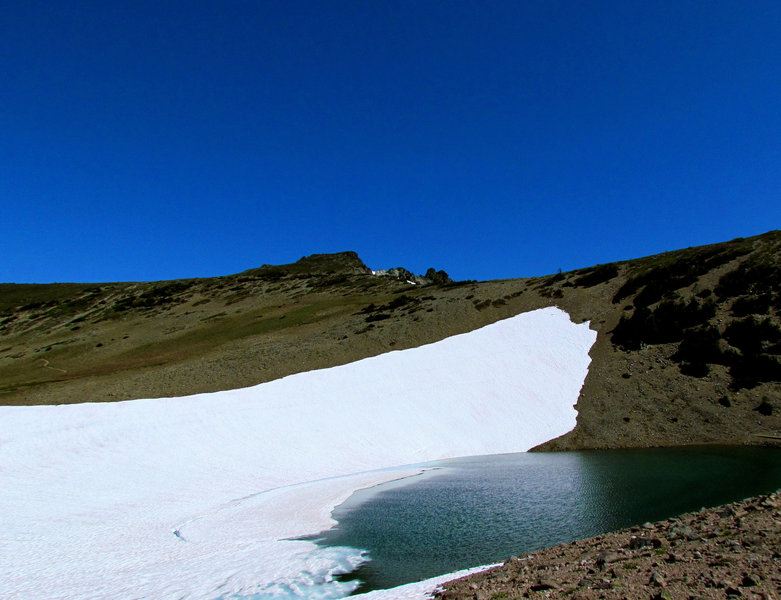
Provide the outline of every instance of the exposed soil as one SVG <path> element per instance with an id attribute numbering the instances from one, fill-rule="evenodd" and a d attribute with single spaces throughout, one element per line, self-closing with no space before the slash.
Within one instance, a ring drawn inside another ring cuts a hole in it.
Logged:
<path id="1" fill-rule="evenodd" d="M 438 597 L 444 600 L 478 600 L 564 598 L 573 599 L 639 599 L 719 599 L 742 598 L 768 600 L 781 598 L 781 492 L 770 494 L 658 522 L 557 546 L 511 559 L 503 565 L 487 571 L 447 583 Z"/>

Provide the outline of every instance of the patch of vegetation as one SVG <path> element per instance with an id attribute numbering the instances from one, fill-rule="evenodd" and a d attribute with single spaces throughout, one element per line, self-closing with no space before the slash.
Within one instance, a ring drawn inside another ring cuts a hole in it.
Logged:
<path id="1" fill-rule="evenodd" d="M 365 318 L 365 322 L 369 323 L 370 322 L 375 322 L 390 319 L 392 315 L 385 313 L 378 313 L 370 315 Z"/>
<path id="2" fill-rule="evenodd" d="M 689 249 L 668 253 L 640 261 L 635 268 L 636 272 L 619 289 L 613 297 L 613 303 L 618 303 L 642 290 L 642 296 L 635 299 L 635 306 L 648 306 L 660 300 L 669 292 L 687 287 L 692 284 L 709 271 L 751 251 L 751 244 L 736 245 L 721 244 Z"/>
<path id="3" fill-rule="evenodd" d="M 753 316 L 730 323 L 725 330 L 724 337 L 730 344 L 740 350 L 741 354 L 733 357 L 729 372 L 733 379 L 732 389 L 752 388 L 763 382 L 781 381 L 781 364 L 775 355 L 781 354 L 781 329 L 768 318 L 760 320 Z"/>
<path id="4" fill-rule="evenodd" d="M 682 340 L 676 352 L 670 358 L 679 363 L 681 372 L 687 375 L 698 377 L 705 377 L 711 371 L 707 364 L 717 364 L 728 365 L 733 364 L 736 354 L 733 350 L 724 350 L 721 345 L 722 336 L 717 328 L 711 325 L 708 325 L 685 330 L 682 335 Z"/>
<path id="5" fill-rule="evenodd" d="M 71 312 L 77 312 L 86 310 L 95 304 L 103 295 L 99 289 L 97 290 L 90 290 L 88 294 L 71 299 L 63 302 L 63 308 Z M 52 306 L 52 304 L 50 303 L 44 306 Z"/>
<path id="6" fill-rule="evenodd" d="M 665 301 L 661 303 L 654 309 L 643 306 L 637 308 L 630 317 L 623 316 L 618 324 L 612 332 L 612 342 L 626 350 L 637 350 L 645 345 L 677 342 L 682 341 L 685 330 L 704 324 L 715 315 L 715 305 L 711 302 L 701 303 L 693 298 L 690 302 L 676 301 Z"/>
<path id="7" fill-rule="evenodd" d="M 706 363 L 698 361 L 693 362 L 683 361 L 679 364 L 680 373 L 691 377 L 702 378 L 708 376 L 710 373 L 710 366 Z"/>
<path id="8" fill-rule="evenodd" d="M 631 296 L 635 313 L 623 317 L 612 332 L 612 342 L 626 350 L 637 350 L 648 344 L 679 343 L 671 359 L 677 362 L 682 373 L 694 377 L 706 377 L 714 364 L 728 366 L 732 389 L 752 388 L 764 382 L 781 381 L 781 330 L 777 323 L 778 301 L 781 296 L 781 272 L 777 265 L 778 241 L 765 236 L 755 252 L 738 266 L 721 277 L 713 290 L 707 289 L 699 291 L 694 299 L 687 301 L 681 299 L 683 289 L 697 282 L 700 276 L 717 267 L 754 250 L 756 240 L 746 240 L 670 253 L 632 262 L 633 274 L 614 295 L 613 303 Z M 719 328 L 713 321 L 717 302 L 721 303 L 734 298 L 729 310 L 736 319 Z M 581 272 L 579 279 L 593 275 L 596 268 Z M 724 397 L 723 406 L 729 406 L 729 400 Z"/>
<path id="9" fill-rule="evenodd" d="M 558 282 L 565 281 L 566 277 L 560 270 L 558 273 L 553 275 L 547 276 L 542 280 L 541 285 L 545 287 L 549 287 L 553 285 Z"/>
<path id="10" fill-rule="evenodd" d="M 616 277 L 619 271 L 618 266 L 614 263 L 609 264 L 605 264 L 582 270 L 579 272 L 584 274 L 574 280 L 574 285 L 578 287 L 592 287 L 610 280 Z"/>
<path id="11" fill-rule="evenodd" d="M 226 307 L 231 306 L 246 299 L 250 297 L 252 293 L 250 289 L 245 288 L 241 288 L 240 291 L 237 291 L 225 297 L 224 306 Z"/>
<path id="12" fill-rule="evenodd" d="M 310 282 L 310 286 L 314 289 L 319 289 L 337 286 L 350 282 L 350 277 L 345 274 L 336 275 L 325 277 L 315 278 Z"/>
<path id="13" fill-rule="evenodd" d="M 730 323 L 722 334 L 712 324 L 684 330 L 681 343 L 671 359 L 677 361 L 682 373 L 690 376 L 701 377 L 708 375 L 712 364 L 719 364 L 729 366 L 729 373 L 732 378 L 732 389 L 752 388 L 763 382 L 781 381 L 781 364 L 774 355 L 781 353 L 781 329 L 768 319 L 760 320 L 752 317 Z M 730 407 L 729 399 L 725 397 L 719 400 L 721 406 Z"/>
<path id="14" fill-rule="evenodd" d="M 774 357 L 763 354 L 751 357 L 741 357 L 737 358 L 735 363 L 730 368 L 729 372 L 733 379 L 732 388 L 736 390 L 744 388 L 751 389 L 764 382 L 773 382 L 781 381 L 781 363 Z"/>
<path id="15" fill-rule="evenodd" d="M 772 293 L 764 293 L 759 295 L 745 296 L 740 297 L 735 300 L 731 308 L 732 315 L 738 317 L 745 317 L 749 315 L 765 315 L 769 313 L 771 309 L 774 305 Z"/>
<path id="16" fill-rule="evenodd" d="M 194 281 L 182 282 L 173 282 L 156 285 L 149 289 L 137 295 L 128 295 L 115 302 L 111 308 L 115 311 L 120 312 L 132 309 L 144 309 L 180 303 L 187 300 L 180 295 L 186 291 L 193 285 Z"/>
<path id="17" fill-rule="evenodd" d="M 468 285 L 473 285 L 477 283 L 477 280 L 459 280 L 457 281 L 452 281 L 442 285 L 442 287 L 449 288 L 453 288 L 460 287 Z"/>
<path id="18" fill-rule="evenodd" d="M 478 311 L 481 311 L 491 306 L 492 302 L 489 298 L 483 301 L 480 301 L 476 299 L 472 301 L 474 306 Z"/>
<path id="19" fill-rule="evenodd" d="M 406 306 L 415 303 L 419 301 L 405 294 L 401 294 L 403 295 L 397 297 L 389 303 L 380 308 L 380 310 L 388 310 L 392 311 Z"/>
<path id="20" fill-rule="evenodd" d="M 759 257 L 755 257 L 751 260 L 746 261 L 737 268 L 723 275 L 715 289 L 716 295 L 723 300 L 731 298 L 746 296 L 770 296 L 772 305 L 777 308 L 778 302 L 778 295 L 781 290 L 781 270 L 779 266 Z"/>
<path id="21" fill-rule="evenodd" d="M 626 350 L 637 350 L 646 345 L 681 342 L 671 359 L 677 362 L 682 373 L 694 377 L 706 377 L 710 372 L 710 365 L 717 364 L 728 366 L 733 389 L 752 388 L 763 382 L 781 381 L 781 365 L 775 355 L 781 354 L 781 329 L 770 318 L 758 319 L 755 315 L 729 323 L 722 333 L 710 321 L 715 315 L 715 304 L 711 299 L 701 303 L 697 298 L 687 302 L 679 300 L 664 300 L 655 307 L 639 306 L 631 316 L 622 318 L 612 333 L 612 342 Z"/>
<path id="22" fill-rule="evenodd" d="M 33 310 L 41 308 L 50 306 L 50 303 L 38 302 L 32 302 L 19 307 L 19 311 L 24 311 Z"/>
<path id="23" fill-rule="evenodd" d="M 731 345 L 741 350 L 744 356 L 757 355 L 761 353 L 770 353 L 775 354 L 779 353 L 778 343 L 781 339 L 781 329 L 768 318 L 760 320 L 753 316 L 730 323 L 725 330 L 724 337 Z"/>
<path id="24" fill-rule="evenodd" d="M 265 281 L 270 282 L 274 282 L 278 281 L 287 275 L 286 270 L 279 268 L 271 267 L 269 268 L 263 268 L 261 272 L 258 274 L 258 278 Z"/>
<path id="25" fill-rule="evenodd" d="M 772 405 L 769 403 L 767 398 L 763 398 L 762 402 L 758 406 L 753 409 L 763 416 L 771 416 L 773 412 Z"/>
<path id="26" fill-rule="evenodd" d="M 376 306 L 373 302 L 362 309 L 356 314 L 363 314 L 386 313 L 391 312 L 406 307 L 410 307 L 414 310 L 421 301 L 421 299 L 412 297 L 406 294 L 402 294 L 389 302 L 380 306 Z M 429 296 L 425 299 L 433 299 L 433 297 Z M 389 318 L 391 315 L 387 315 L 385 318 Z M 383 320 L 379 318 L 373 320 Z"/>
<path id="27" fill-rule="evenodd" d="M 201 321 L 206 321 L 214 319 L 222 318 L 227 316 L 227 312 L 221 312 L 219 313 L 218 313 L 201 318 Z"/>
<path id="28" fill-rule="evenodd" d="M 547 298 L 563 298 L 563 291 L 559 288 L 544 288 L 537 291 L 541 296 Z"/>

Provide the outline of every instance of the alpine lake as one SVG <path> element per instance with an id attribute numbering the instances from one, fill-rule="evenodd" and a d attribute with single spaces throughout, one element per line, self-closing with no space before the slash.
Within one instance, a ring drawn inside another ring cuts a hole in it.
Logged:
<path id="1" fill-rule="evenodd" d="M 427 464 L 423 474 L 359 491 L 332 512 L 339 525 L 310 538 L 324 546 L 346 546 L 367 550 L 370 560 L 339 579 L 361 581 L 355 593 L 384 589 L 470 567 L 501 562 L 510 557 L 559 544 L 769 492 L 781 488 L 781 449 L 745 446 L 739 447 L 704 446 L 656 449 L 511 454 L 450 459 Z"/>

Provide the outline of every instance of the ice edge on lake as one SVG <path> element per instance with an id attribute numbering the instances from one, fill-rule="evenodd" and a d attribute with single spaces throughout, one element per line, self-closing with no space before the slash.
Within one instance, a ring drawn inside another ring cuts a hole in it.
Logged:
<path id="1" fill-rule="evenodd" d="M 334 572 L 349 569 L 364 559 L 355 549 L 319 548 L 309 541 L 288 540 L 332 526 L 331 511 L 355 490 L 417 472 L 417 468 L 388 468 L 452 457 L 524 451 L 574 428 L 576 416 L 574 405 L 588 371 L 590 349 L 597 336 L 586 324 L 574 324 L 561 309 L 546 307 L 419 348 L 388 353 L 339 367 L 299 374 L 249 388 L 186 397 L 58 406 L 0 407 L 0 585 L 9 597 L 84 598 L 182 598 L 339 597 L 350 590 L 333 581 Z M 450 576 L 367 594 L 363 598 L 421 598 Z"/>

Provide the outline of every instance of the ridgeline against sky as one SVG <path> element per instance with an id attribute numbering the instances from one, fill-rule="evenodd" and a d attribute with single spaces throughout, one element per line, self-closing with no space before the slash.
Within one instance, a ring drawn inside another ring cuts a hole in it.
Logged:
<path id="1" fill-rule="evenodd" d="M 0 9 L 0 74 L 4 83 L 0 104 L 0 255 L 0 282 L 148 280 L 227 274 L 269 263 L 290 263 L 307 253 L 355 250 L 374 269 L 403 265 L 421 273 L 434 264 L 459 280 L 539 275 L 764 232 L 781 223 L 781 120 L 778 75 L 781 69 L 781 4 L 772 0 L 747 2 L 442 2 L 410 0 L 361 2 L 40 2 L 32 0 L 6 3 Z"/>

